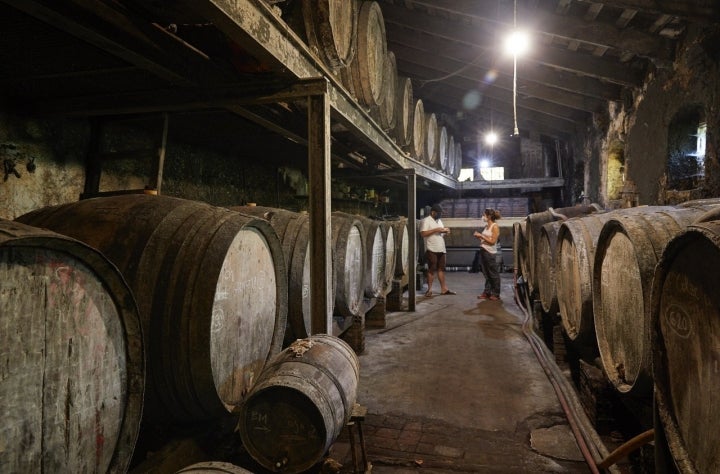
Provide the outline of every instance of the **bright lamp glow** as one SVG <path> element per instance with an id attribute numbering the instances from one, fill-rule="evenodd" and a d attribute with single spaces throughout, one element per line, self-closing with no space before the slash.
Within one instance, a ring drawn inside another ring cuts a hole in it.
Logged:
<path id="1" fill-rule="evenodd" d="M 506 38 L 505 43 L 505 50 L 508 54 L 516 56 L 520 56 L 527 52 L 529 48 L 529 37 L 527 33 L 519 30 L 515 30 Z"/>
<path id="2" fill-rule="evenodd" d="M 492 146 L 497 143 L 498 139 L 497 133 L 493 132 L 487 132 L 485 136 L 485 143 L 488 145 Z"/>
<path id="3" fill-rule="evenodd" d="M 491 165 L 490 164 L 489 160 L 485 159 L 481 159 L 479 163 L 480 168 L 487 168 Z"/>

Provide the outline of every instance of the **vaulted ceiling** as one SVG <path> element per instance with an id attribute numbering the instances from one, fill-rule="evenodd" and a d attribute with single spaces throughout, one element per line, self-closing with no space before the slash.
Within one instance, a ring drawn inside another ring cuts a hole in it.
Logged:
<path id="1" fill-rule="evenodd" d="M 413 78 L 415 95 L 433 107 L 459 119 L 465 136 L 493 127 L 510 133 L 513 129 L 513 59 L 503 49 L 503 40 L 516 26 L 530 34 L 531 48 L 528 54 L 517 59 L 517 119 L 520 130 L 565 139 L 576 133 L 576 127 L 590 124 L 591 114 L 607 109 L 607 101 L 619 101 L 631 98 L 633 89 L 640 87 L 649 68 L 671 68 L 678 39 L 693 24 L 705 24 L 718 21 L 720 8 L 715 0 L 406 0 L 381 0 L 386 27 L 388 48 L 396 54 L 398 73 Z"/>

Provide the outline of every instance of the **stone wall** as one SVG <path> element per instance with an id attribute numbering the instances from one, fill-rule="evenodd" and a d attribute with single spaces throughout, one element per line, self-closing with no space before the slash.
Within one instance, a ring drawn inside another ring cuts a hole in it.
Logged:
<path id="1" fill-rule="evenodd" d="M 668 154 L 668 127 L 676 113 L 689 106 L 698 106 L 707 120 L 707 139 L 705 163 L 705 180 L 700 196 L 720 196 L 720 168 L 718 164 L 718 149 L 720 132 L 720 26 L 714 25 L 703 29 L 695 27 L 689 30 L 677 50 L 677 57 L 671 69 L 655 69 L 649 73 L 645 83 L 640 90 L 626 93 L 622 101 L 611 103 L 607 111 L 595 114 L 593 122 L 573 145 L 578 162 L 584 160 L 585 176 L 584 190 L 591 200 L 606 205 L 618 196 L 609 196 L 609 189 L 617 190 L 617 170 L 608 166 L 610 154 L 619 155 L 619 148 L 624 147 L 624 178 L 635 183 L 639 197 L 639 204 L 656 205 L 662 200 L 661 191 Z"/>

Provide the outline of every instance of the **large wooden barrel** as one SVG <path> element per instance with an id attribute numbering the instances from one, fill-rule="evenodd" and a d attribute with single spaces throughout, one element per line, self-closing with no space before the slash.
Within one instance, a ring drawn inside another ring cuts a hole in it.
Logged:
<path id="1" fill-rule="evenodd" d="M 441 126 L 438 135 L 439 139 L 438 146 L 438 163 L 439 161 L 438 169 L 446 173 L 448 169 L 448 163 L 449 141 L 447 129 L 445 126 Z"/>
<path id="2" fill-rule="evenodd" d="M 379 4 L 375 1 L 365 1 L 361 3 L 358 15 L 357 32 L 357 49 L 355 57 L 350 66 L 350 71 L 352 78 L 355 92 L 359 101 L 366 106 L 375 106 L 379 104 L 382 92 L 387 46 L 384 20 Z"/>
<path id="3" fill-rule="evenodd" d="M 411 80 L 406 77 L 398 77 L 397 82 L 395 95 L 396 99 L 395 110 L 396 119 L 394 131 L 394 137 L 398 145 L 402 147 L 408 146 L 411 142 L 413 134 L 413 121 L 415 105 Z"/>
<path id="4" fill-rule="evenodd" d="M 339 212 L 332 212 L 332 235 L 334 254 L 333 263 L 336 281 L 335 290 L 335 313 L 346 317 L 360 315 L 361 307 L 364 298 L 365 280 L 365 230 L 360 220 L 355 216 Z"/>
<path id="5" fill-rule="evenodd" d="M 434 168 L 439 168 L 439 130 L 435 113 L 426 114 L 425 149 L 425 163 Z"/>
<path id="6" fill-rule="evenodd" d="M 462 168 L 462 146 L 459 140 L 455 142 L 455 167 L 452 174 L 453 177 L 458 178 Z"/>
<path id="7" fill-rule="evenodd" d="M 651 326 L 650 302 L 652 281 L 655 268 L 662 251 L 669 241 L 708 210 L 709 206 L 687 207 L 683 208 L 652 206 L 615 212 L 612 218 L 605 223 L 598 238 L 593 269 L 593 306 L 595 331 L 603 367 L 608 378 L 618 391 L 636 396 L 651 396 L 652 389 L 650 332 Z"/>
<path id="8" fill-rule="evenodd" d="M 578 206 L 554 209 L 553 208 L 540 212 L 529 214 L 526 219 L 526 235 L 528 246 L 528 253 L 529 273 L 526 277 L 529 287 L 530 293 L 536 293 L 538 289 L 537 264 L 537 246 L 539 242 L 541 227 L 547 223 L 558 220 L 562 221 L 568 218 L 586 215 L 598 211 L 597 207 L 593 205 L 587 206 Z"/>
<path id="9" fill-rule="evenodd" d="M 257 462 L 272 472 L 295 473 L 306 471 L 319 461 L 339 435 L 349 418 L 356 399 L 359 376 L 359 365 L 357 357 L 351 348 L 340 339 L 327 335 L 315 335 L 307 339 L 298 340 L 273 359 L 262 373 L 242 409 L 238 427 L 244 447 Z"/>
<path id="10" fill-rule="evenodd" d="M 163 422 L 168 418 L 181 422 L 213 419 L 228 415 L 240 404 L 267 360 L 282 349 L 287 313 L 287 277 L 279 239 L 267 221 L 202 203 L 162 196 L 125 195 L 84 200 L 76 203 L 46 208 L 21 216 L 18 220 L 33 225 L 45 227 L 80 240 L 100 250 L 118 267 L 135 295 L 140 313 L 147 357 L 147 375 L 144 419 Z"/>
<path id="11" fill-rule="evenodd" d="M 407 222 L 407 218 L 403 217 L 395 221 L 392 221 L 396 240 L 395 241 L 395 278 L 401 278 L 404 276 L 409 276 L 409 236 Z"/>
<path id="12" fill-rule="evenodd" d="M 513 261 L 516 277 L 524 276 L 527 271 L 527 244 L 525 236 L 525 230 L 526 222 L 517 222 L 513 224 Z"/>
<path id="13" fill-rule="evenodd" d="M 2 358 L 0 373 L 1 426 L 0 431 L 0 472 L 125 472 L 131 460 L 141 420 L 144 384 L 144 357 L 139 314 L 132 293 L 115 266 L 97 251 L 74 239 L 19 223 L 0 219 L 0 333 L 0 351 Z"/>
<path id="14" fill-rule="evenodd" d="M 390 222 L 382 220 L 380 225 L 385 243 L 385 272 L 384 279 L 386 292 L 390 290 L 395 273 L 396 237 L 395 239 L 396 231 Z"/>
<path id="15" fill-rule="evenodd" d="M 265 218 L 277 233 L 282 245 L 288 276 L 288 325 L 284 341 L 284 346 L 296 339 L 308 337 L 311 330 L 311 308 L 309 234 L 309 217 L 307 213 L 298 213 L 282 209 L 260 206 L 238 206 L 230 209 L 243 213 Z"/>
<path id="16" fill-rule="evenodd" d="M 592 278 L 596 244 L 604 223 L 612 217 L 611 213 L 598 212 L 586 215 L 582 217 L 571 218 L 563 222 L 558 232 L 558 238 L 556 252 L 556 290 L 562 325 L 570 340 L 575 341 L 581 345 L 596 345 L 595 338 L 592 303 Z"/>
<path id="17" fill-rule="evenodd" d="M 382 295 L 386 287 L 385 271 L 386 253 L 386 242 L 380 225 L 380 221 L 358 216 L 363 225 L 365 232 L 365 288 L 364 293 L 366 297 L 370 298 Z"/>
<path id="18" fill-rule="evenodd" d="M 426 138 L 426 121 L 423 103 L 421 99 L 417 99 L 415 103 L 413 114 L 412 137 L 410 144 L 408 146 L 408 150 L 412 158 L 418 161 L 422 162 L 425 156 Z"/>
<path id="19" fill-rule="evenodd" d="M 537 251 L 537 268 L 538 292 L 543 310 L 552 315 L 554 315 L 559 311 L 556 287 L 556 248 L 558 231 L 562 223 L 559 221 L 553 221 L 542 226 Z"/>
<path id="20" fill-rule="evenodd" d="M 395 105 L 396 107 L 397 68 L 395 55 L 392 51 L 388 51 L 385 59 L 384 66 L 383 83 L 381 97 L 378 106 L 378 117 L 381 128 L 388 132 L 394 129 L 396 124 Z"/>
<path id="21" fill-rule="evenodd" d="M 318 52 L 324 62 L 331 68 L 345 67 L 349 64 L 355 55 L 356 43 L 356 29 L 358 21 L 358 8 L 356 0 L 302 0 L 302 11 L 305 27 L 305 31 L 309 45 Z"/>
<path id="22" fill-rule="evenodd" d="M 208 462 L 203 462 L 194 464 L 183 468 L 176 472 L 176 474 L 254 474 L 250 471 L 230 463 L 217 461 L 210 461 Z"/>
<path id="23" fill-rule="evenodd" d="M 453 135 L 449 135 L 447 151 L 447 165 L 445 171 L 448 175 L 453 176 L 454 174 L 456 164 L 455 155 L 455 140 Z"/>
<path id="24" fill-rule="evenodd" d="M 720 221 L 715 220 L 691 225 L 668 243 L 655 270 L 651 302 L 654 391 L 657 411 L 669 450 L 680 473 L 708 473 L 720 471 L 720 447 L 716 435 L 719 420 L 720 394 L 720 380 L 718 376 L 718 366 L 720 342 L 720 253 Z"/>

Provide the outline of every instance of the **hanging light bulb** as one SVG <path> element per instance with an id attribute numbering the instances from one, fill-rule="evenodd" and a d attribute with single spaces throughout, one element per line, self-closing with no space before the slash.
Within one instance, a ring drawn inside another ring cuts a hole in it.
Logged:
<path id="1" fill-rule="evenodd" d="M 506 53 L 516 57 L 524 55 L 529 49 L 530 42 L 528 34 L 524 31 L 516 29 L 507 36 L 504 44 Z"/>

